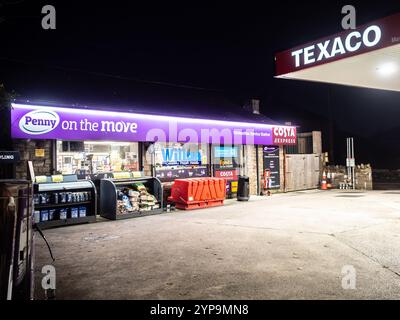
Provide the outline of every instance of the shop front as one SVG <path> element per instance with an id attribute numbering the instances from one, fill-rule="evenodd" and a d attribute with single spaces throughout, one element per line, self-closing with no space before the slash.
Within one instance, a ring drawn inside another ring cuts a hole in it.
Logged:
<path id="1" fill-rule="evenodd" d="M 105 141 L 76 141 L 56 140 L 56 170 L 62 174 L 76 174 L 79 176 L 108 172 L 131 171 L 139 171 L 139 144 L 135 142 Z"/>
<path id="2" fill-rule="evenodd" d="M 226 179 L 227 197 L 234 197 L 237 191 L 237 182 L 240 175 L 249 176 L 251 183 L 251 194 L 259 194 L 263 187 L 262 183 L 264 168 L 263 151 L 267 146 L 279 153 L 283 153 L 283 146 L 297 144 L 296 127 L 247 122 L 238 122 L 132 113 L 90 109 L 82 109 L 52 105 L 36 105 L 25 103 L 12 103 L 11 116 L 11 133 L 16 149 L 20 151 L 24 160 L 33 160 L 36 175 L 75 174 L 80 179 L 93 180 L 112 177 L 117 173 L 129 172 L 157 178 L 165 185 L 170 185 L 176 179 L 203 177 L 218 177 Z M 21 168 L 17 172 L 21 178 L 24 173 Z M 280 189 L 279 183 L 269 186 Z"/>

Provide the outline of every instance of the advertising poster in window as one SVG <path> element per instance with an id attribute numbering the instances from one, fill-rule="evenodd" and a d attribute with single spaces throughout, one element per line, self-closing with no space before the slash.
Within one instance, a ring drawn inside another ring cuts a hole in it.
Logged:
<path id="1" fill-rule="evenodd" d="M 202 165 L 202 150 L 195 150 L 195 151 L 184 148 L 168 147 L 170 148 L 164 148 L 161 150 L 162 156 L 162 166 L 179 166 L 198 165 Z"/>
<path id="2" fill-rule="evenodd" d="M 214 146 L 213 155 L 214 153 L 214 173 L 215 177 L 224 178 L 228 180 L 237 180 L 239 173 L 239 150 L 237 146 Z"/>
<path id="3" fill-rule="evenodd" d="M 280 166 L 279 147 L 277 146 L 264 146 L 263 149 L 263 167 L 264 171 L 269 169 L 271 173 L 270 178 L 270 189 L 279 189 L 280 187 Z"/>
<path id="4" fill-rule="evenodd" d="M 167 143 L 162 142 L 154 144 L 154 160 L 156 177 L 160 179 L 163 182 L 170 182 L 176 179 L 193 178 L 206 177 L 210 176 L 209 168 L 207 158 L 207 145 L 195 144 Z"/>

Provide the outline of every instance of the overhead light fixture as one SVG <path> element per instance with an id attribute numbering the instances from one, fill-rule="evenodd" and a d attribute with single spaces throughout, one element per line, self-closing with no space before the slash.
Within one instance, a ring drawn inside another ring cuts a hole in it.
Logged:
<path id="1" fill-rule="evenodd" d="M 133 143 L 128 142 L 110 141 L 84 141 L 84 144 L 87 145 L 105 145 L 122 146 L 129 146 Z"/>
<path id="2" fill-rule="evenodd" d="M 383 64 L 377 68 L 378 73 L 383 76 L 390 76 L 394 74 L 398 71 L 398 65 L 394 63 L 387 63 Z"/>

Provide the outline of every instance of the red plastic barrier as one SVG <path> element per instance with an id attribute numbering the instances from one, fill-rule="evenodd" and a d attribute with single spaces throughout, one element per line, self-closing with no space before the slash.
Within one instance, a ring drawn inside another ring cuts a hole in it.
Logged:
<path id="1" fill-rule="evenodd" d="M 196 178 L 192 179 L 177 179 L 172 186 L 171 191 L 171 196 L 169 199 L 174 202 L 178 208 L 187 210 L 192 209 L 203 208 L 211 206 L 222 205 L 225 198 L 226 187 L 226 183 L 225 179 L 219 178 Z"/>
<path id="2" fill-rule="evenodd" d="M 218 199 L 225 199 L 226 193 L 226 179 L 214 178 L 215 183 L 215 187 L 216 197 Z"/>

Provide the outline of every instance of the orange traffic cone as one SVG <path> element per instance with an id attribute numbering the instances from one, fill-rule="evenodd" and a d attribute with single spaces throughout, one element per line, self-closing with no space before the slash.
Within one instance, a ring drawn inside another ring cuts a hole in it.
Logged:
<path id="1" fill-rule="evenodd" d="M 332 189 L 332 176 L 331 172 L 328 172 L 327 177 L 327 189 Z"/>
<path id="2" fill-rule="evenodd" d="M 327 178 L 325 170 L 323 173 L 321 184 L 321 189 L 323 190 L 327 190 Z"/>

